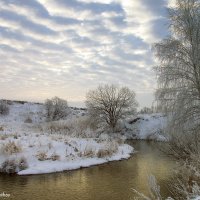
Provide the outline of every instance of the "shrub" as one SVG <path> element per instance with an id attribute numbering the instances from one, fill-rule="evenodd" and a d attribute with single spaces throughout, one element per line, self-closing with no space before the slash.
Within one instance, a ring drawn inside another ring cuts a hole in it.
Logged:
<path id="1" fill-rule="evenodd" d="M 167 155 L 178 161 L 179 167 L 177 171 L 175 171 L 174 180 L 171 181 L 170 186 L 171 191 L 176 199 L 190 199 L 196 195 L 200 195 L 200 173 L 199 175 L 200 169 L 200 131 L 199 131 L 191 133 L 175 134 L 171 135 L 171 140 L 167 143 L 167 147 L 163 150 Z"/>
<path id="2" fill-rule="evenodd" d="M 97 157 L 99 158 L 110 157 L 115 153 L 117 152 L 118 148 L 118 144 L 114 141 L 110 142 L 106 142 L 106 144 L 102 145 L 104 146 L 100 148 L 97 153 Z"/>
<path id="3" fill-rule="evenodd" d="M 54 153 L 50 156 L 50 159 L 53 161 L 60 160 L 60 156 L 58 154 Z"/>
<path id="4" fill-rule="evenodd" d="M 79 156 L 82 157 L 91 157 L 89 158 L 94 157 L 95 157 L 96 153 L 96 148 L 95 150 L 92 146 L 88 146 L 88 144 L 83 151 L 78 153 Z"/>
<path id="5" fill-rule="evenodd" d="M 71 135 L 77 137 L 89 137 L 93 136 L 94 138 L 95 131 L 92 131 L 93 127 L 91 127 L 91 125 L 90 121 L 88 117 L 84 116 L 85 117 L 71 118 L 73 119 L 55 121 L 47 122 L 41 125 L 40 128 L 43 131 L 52 134 L 57 133 L 55 134 Z"/>
<path id="6" fill-rule="evenodd" d="M 6 101 L 2 100 L 0 100 L 0 115 L 7 115 L 9 112 L 9 107 Z"/>
<path id="7" fill-rule="evenodd" d="M 33 122 L 31 118 L 29 117 L 27 117 L 24 122 L 25 123 L 32 123 Z"/>
<path id="8" fill-rule="evenodd" d="M 47 153 L 43 151 L 41 151 L 37 153 L 36 157 L 37 157 L 39 161 L 43 161 L 49 159 L 47 157 Z"/>
<path id="9" fill-rule="evenodd" d="M 27 160 L 23 157 L 19 159 L 8 159 L 3 162 L 0 168 L 0 171 L 3 173 L 7 173 L 11 174 L 12 173 L 16 173 L 22 170 L 26 170 L 24 169 L 28 168 Z"/>
<path id="10" fill-rule="evenodd" d="M 100 158 L 108 157 L 112 155 L 108 150 L 109 149 L 100 148 L 97 153 L 97 157 Z"/>
<path id="11" fill-rule="evenodd" d="M 62 119 L 66 117 L 69 113 L 69 109 L 67 101 L 59 98 L 57 97 L 55 97 L 51 99 L 47 99 L 45 102 L 45 109 L 46 113 L 45 114 L 47 121 L 53 121 Z"/>
<path id="12" fill-rule="evenodd" d="M 12 141 L 7 142 L 9 143 L 3 144 L 2 149 L 3 153 L 5 153 L 9 155 L 16 153 L 18 153 L 22 151 L 22 149 L 20 145 L 15 143 L 14 141 L 10 142 Z"/>
<path id="13" fill-rule="evenodd" d="M 10 173 L 8 174 L 12 173 L 16 173 L 17 171 L 17 165 L 15 160 L 14 159 L 8 160 L 10 159 L 6 160 L 2 163 L 1 168 L 1 172 L 6 173 Z"/>
<path id="14" fill-rule="evenodd" d="M 71 124 L 66 121 L 62 120 L 63 121 L 53 121 L 42 124 L 40 128 L 41 128 L 41 131 L 47 132 L 51 134 L 57 133 L 58 135 L 58 133 L 61 134 L 68 134 L 71 129 Z"/>

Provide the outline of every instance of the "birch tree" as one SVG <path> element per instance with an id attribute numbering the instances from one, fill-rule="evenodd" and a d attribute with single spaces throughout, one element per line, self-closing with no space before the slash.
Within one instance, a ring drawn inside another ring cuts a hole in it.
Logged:
<path id="1" fill-rule="evenodd" d="M 176 0 L 176 7 L 170 8 L 169 11 L 170 28 L 171 36 L 154 45 L 155 54 L 159 61 L 160 65 L 155 68 L 158 78 L 158 89 L 156 93 L 156 96 L 161 105 L 164 110 L 172 115 L 173 128 L 177 131 L 186 132 L 198 130 L 200 125 L 200 0 Z"/>

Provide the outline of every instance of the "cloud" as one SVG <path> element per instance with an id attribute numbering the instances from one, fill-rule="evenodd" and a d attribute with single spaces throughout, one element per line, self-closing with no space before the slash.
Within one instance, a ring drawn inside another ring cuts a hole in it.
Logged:
<path id="1" fill-rule="evenodd" d="M 166 6 L 168 6 L 168 2 L 164 0 L 157 2 L 150 0 L 136 0 L 132 1 L 124 0 L 35 0 L 28 1 L 24 0 L 2 0 L 0 3 L 0 52 L 1 66 L 0 93 L 2 98 L 37 100 L 41 101 L 55 95 L 68 99 L 70 101 L 83 101 L 88 90 L 93 89 L 101 83 L 112 83 L 128 86 L 136 91 L 140 97 L 152 96 L 153 92 L 156 87 L 155 77 L 152 71 L 154 60 L 151 50 L 151 44 L 158 41 L 167 35 L 167 31 Z M 146 105 L 150 105 L 152 100 L 146 101 Z M 145 97 L 141 104 L 145 105 Z"/>

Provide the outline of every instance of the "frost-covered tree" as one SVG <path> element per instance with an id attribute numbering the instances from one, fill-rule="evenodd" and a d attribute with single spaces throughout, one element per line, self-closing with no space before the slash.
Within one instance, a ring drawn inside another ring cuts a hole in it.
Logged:
<path id="1" fill-rule="evenodd" d="M 155 45 L 155 53 L 161 64 L 155 68 L 158 76 L 159 89 L 157 91 L 157 96 L 160 105 L 169 115 L 171 119 L 171 137 L 164 151 L 174 159 L 178 160 L 180 167 L 175 175 L 175 179 L 171 184 L 171 191 L 176 199 L 195 199 L 194 197 L 200 194 L 200 178 L 199 174 L 200 170 L 200 108 L 200 0 L 176 0 L 176 6 L 170 9 L 169 10 L 171 37 L 165 39 Z"/>
<path id="2" fill-rule="evenodd" d="M 49 99 L 46 100 L 44 106 L 45 104 L 45 115 L 47 119 L 47 121 L 53 121 L 62 119 L 66 117 L 69 113 L 69 109 L 67 101 L 57 97 L 53 97 L 55 98 Z"/>
<path id="3" fill-rule="evenodd" d="M 114 85 L 102 85 L 104 86 L 99 86 L 96 90 L 92 90 L 87 93 L 86 98 L 86 105 L 88 109 L 89 115 L 93 118 L 91 119 L 96 120 L 97 124 L 98 122 L 106 124 L 110 127 L 112 131 L 115 131 L 118 121 L 124 117 L 128 114 L 134 114 L 136 110 L 137 106 L 137 103 L 135 97 L 135 92 L 126 87 L 118 87 Z"/>
<path id="4" fill-rule="evenodd" d="M 171 36 L 163 40 L 155 45 L 155 54 L 161 64 L 155 68 L 158 76 L 158 84 L 159 88 L 156 94 L 162 108 L 173 116 L 172 124 L 176 131 L 182 132 L 186 131 L 187 132 L 199 129 L 200 123 L 200 0 L 177 0 L 175 7 L 169 9 L 170 28 Z"/>
<path id="5" fill-rule="evenodd" d="M 139 113 L 142 114 L 149 114 L 153 113 L 153 109 L 148 107 L 143 107 L 140 111 Z"/>

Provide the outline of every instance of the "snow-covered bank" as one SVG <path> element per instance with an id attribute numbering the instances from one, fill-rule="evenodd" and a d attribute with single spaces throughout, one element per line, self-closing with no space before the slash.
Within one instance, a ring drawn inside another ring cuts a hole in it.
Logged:
<path id="1" fill-rule="evenodd" d="M 64 136 L 54 135 L 49 136 L 47 135 L 29 134 L 31 135 L 15 135 L 15 139 L 12 135 L 8 135 L 4 136 L 4 140 L 0 141 L 1 150 L 0 161 L 0 165 L 5 167 L 1 170 L 7 172 L 15 170 L 19 175 L 32 174 L 38 174 L 56 172 L 60 171 L 77 169 L 83 167 L 88 167 L 94 165 L 105 163 L 111 161 L 125 159 L 129 158 L 131 153 L 133 152 L 133 148 L 126 144 L 119 144 L 114 141 L 103 141 L 99 142 L 98 140 L 90 139 L 84 139 L 72 138 Z M 17 164 L 21 158 L 25 159 L 27 163 L 27 169 L 20 169 Z M 10 164 L 4 165 L 3 163 L 8 160 L 10 161 L 13 160 Z M 18 151 L 16 147 L 12 147 L 12 143 L 13 144 L 20 148 Z"/>
<path id="2" fill-rule="evenodd" d="M 134 116 L 123 121 L 119 130 L 118 133 L 106 133 L 101 129 L 93 130 L 88 127 L 88 120 L 86 111 L 82 109 L 72 109 L 66 119 L 54 122 L 50 122 L 46 123 L 44 115 L 44 105 L 31 103 L 18 103 L 12 102 L 9 106 L 10 111 L 8 115 L 4 116 L 0 115 L 0 171 L 10 173 L 16 172 L 21 175 L 30 174 L 36 174 L 56 172 L 60 171 L 77 169 L 83 167 L 87 167 L 104 163 L 111 161 L 125 159 L 129 158 L 134 149 L 127 144 L 123 144 L 125 139 L 144 139 L 160 141 L 166 141 L 167 139 L 162 134 L 166 124 L 166 118 L 160 114 L 142 115 Z"/>
<path id="3" fill-rule="evenodd" d="M 167 118 L 161 114 L 159 113 L 155 113 L 153 114 L 143 114 L 139 115 L 136 117 L 125 120 L 127 121 L 124 123 L 124 127 L 125 127 L 123 132 L 124 136 L 128 139 L 136 139 L 149 140 L 162 141 L 166 141 L 168 140 L 165 134 L 164 133 L 167 123 Z"/>
<path id="4" fill-rule="evenodd" d="M 24 104 L 19 104 L 13 103 L 10 107 L 10 113 L 6 116 L 0 116 L 0 168 L 1 172 L 11 173 L 15 172 L 20 175 L 49 173 L 77 169 L 83 167 L 88 167 L 94 165 L 102 164 L 110 161 L 114 161 L 123 159 L 127 159 L 130 157 L 134 150 L 131 146 L 123 143 L 122 140 L 115 140 L 108 137 L 104 138 L 97 138 L 93 137 L 89 138 L 80 138 L 74 137 L 64 134 L 52 134 L 45 132 L 38 127 L 45 122 L 43 115 L 43 106 L 38 104 L 32 104 L 28 103 Z M 82 116 L 82 111 L 77 110 L 71 113 L 70 117 L 77 116 Z"/>
<path id="5" fill-rule="evenodd" d="M 92 158 L 84 157 L 80 157 L 68 158 L 57 161 L 51 161 L 53 160 L 47 161 L 39 161 L 31 163 L 29 165 L 28 169 L 18 172 L 19 175 L 36 174 L 42 174 L 47 173 L 58 172 L 67 170 L 71 170 L 78 169 L 84 167 L 88 167 L 105 163 L 112 161 L 115 161 L 124 159 L 128 159 L 133 151 L 133 148 L 128 145 L 124 145 L 120 146 L 119 150 L 116 153 L 109 157 L 101 158 L 96 157 L 96 156 Z"/>
<path id="6" fill-rule="evenodd" d="M 126 144 L 119 144 L 114 141 L 100 141 L 93 139 L 87 139 L 71 138 L 66 136 L 56 135 L 40 135 L 32 133 L 28 135 L 4 135 L 0 141 L 1 150 L 0 157 L 0 163 L 2 172 L 10 173 L 14 171 L 20 175 L 31 174 L 36 174 L 56 172 L 60 171 L 76 169 L 83 167 L 88 167 L 94 165 L 105 163 L 111 161 L 125 159 L 129 158 L 133 152 L 133 148 Z M 21 169 L 18 164 L 20 159 L 24 159 L 26 163 L 25 169 Z"/>

